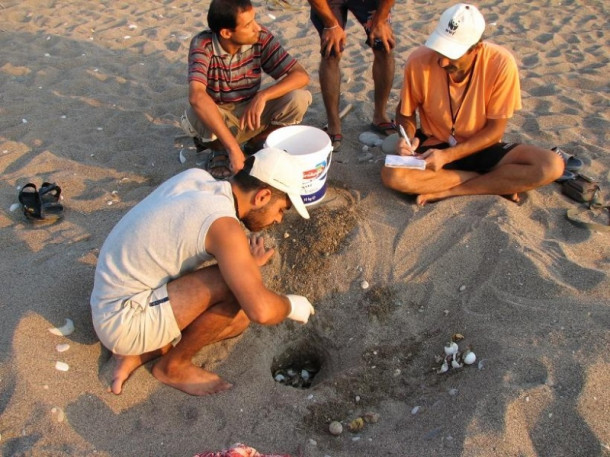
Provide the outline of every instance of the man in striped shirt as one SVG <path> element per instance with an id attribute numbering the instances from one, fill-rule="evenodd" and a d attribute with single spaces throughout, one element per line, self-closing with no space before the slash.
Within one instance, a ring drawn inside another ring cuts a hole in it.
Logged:
<path id="1" fill-rule="evenodd" d="M 212 0 L 207 16 L 209 29 L 201 32 L 191 40 L 188 61 L 189 104 L 182 118 L 182 128 L 193 137 L 198 148 L 210 148 L 212 151 L 208 160 L 208 170 L 216 179 L 223 179 L 242 169 L 245 158 L 240 145 L 245 142 L 244 149 L 249 153 L 261 148 L 267 135 L 279 127 L 300 123 L 311 101 L 311 94 L 302 88 L 308 84 L 309 76 L 302 66 L 288 54 L 269 30 L 259 25 L 255 20 L 255 11 L 250 0 Z M 275 81 L 265 88 L 260 88 L 263 71 Z"/>

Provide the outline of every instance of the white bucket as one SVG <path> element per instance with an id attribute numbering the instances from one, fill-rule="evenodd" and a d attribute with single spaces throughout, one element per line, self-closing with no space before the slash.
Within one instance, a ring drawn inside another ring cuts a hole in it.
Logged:
<path id="1" fill-rule="evenodd" d="M 295 125 L 280 128 L 272 132 L 266 139 L 265 146 L 281 149 L 298 158 L 304 167 L 301 197 L 305 205 L 317 203 L 324 198 L 326 191 L 326 180 L 331 162 L 332 152 L 332 146 L 329 136 L 322 130 L 314 127 L 301 125 Z"/>

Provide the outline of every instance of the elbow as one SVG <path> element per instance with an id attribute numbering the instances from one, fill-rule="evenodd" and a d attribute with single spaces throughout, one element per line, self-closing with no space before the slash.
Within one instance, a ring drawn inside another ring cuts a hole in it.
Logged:
<path id="1" fill-rule="evenodd" d="M 260 308 L 252 309 L 247 311 L 244 309 L 247 316 L 250 321 L 259 324 L 268 326 L 277 324 L 284 319 L 278 319 L 277 315 L 274 311 L 269 309 L 266 307 L 258 307 Z"/>

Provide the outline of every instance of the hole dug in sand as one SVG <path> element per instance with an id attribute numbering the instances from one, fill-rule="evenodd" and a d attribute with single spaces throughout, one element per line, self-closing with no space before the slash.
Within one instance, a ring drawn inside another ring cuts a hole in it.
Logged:
<path id="1" fill-rule="evenodd" d="M 301 343 L 290 347 L 274 358 L 271 367 L 271 373 L 276 382 L 289 386 L 302 389 L 306 389 L 312 386 L 314 380 L 320 371 L 325 361 L 323 356 L 321 355 L 322 351 L 317 348 L 309 341 L 302 341 Z"/>

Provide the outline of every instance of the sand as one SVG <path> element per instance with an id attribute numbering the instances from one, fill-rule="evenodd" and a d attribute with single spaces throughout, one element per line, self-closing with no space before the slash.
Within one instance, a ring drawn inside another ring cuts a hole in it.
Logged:
<path id="1" fill-rule="evenodd" d="M 195 360 L 235 384 L 230 392 L 198 399 L 157 383 L 147 366 L 136 371 L 119 397 L 107 393 L 97 377 L 108 355 L 97 340 L 91 324 L 88 302 L 98 250 L 117 219 L 164 180 L 203 161 L 179 130 L 178 121 L 187 99 L 186 58 L 190 37 L 205 27 L 208 1 L 100 1 L 2 0 L 0 7 L 0 171 L 0 227 L 2 294 L 0 370 L 0 453 L 6 456 L 191 456 L 199 452 L 224 449 L 239 441 L 264 452 L 316 457 L 391 456 L 610 456 L 609 235 L 578 228 L 565 219 L 566 210 L 579 205 L 561 194 L 559 183 L 529 192 L 521 206 L 495 196 L 460 197 L 417 208 L 412 198 L 383 189 L 379 176 L 384 154 L 374 147 L 371 159 L 362 161 L 358 134 L 367 130 L 372 114 L 371 54 L 358 27 L 351 18 L 343 63 L 342 105 L 354 105 L 344 120 L 344 146 L 331 165 L 327 197 L 311 209 L 312 221 L 305 223 L 293 216 L 265 236 L 278 253 L 264 271 L 266 281 L 278 291 L 308 294 L 318 311 L 306 327 L 288 321 L 275 327 L 251 326 L 241 337 L 203 349 Z M 506 139 L 565 149 L 585 161 L 585 171 L 610 190 L 608 62 L 610 53 L 607 1 L 534 0 L 479 3 L 488 23 L 487 38 L 512 50 L 520 66 L 524 107 L 509 123 Z M 326 121 L 317 78 L 318 40 L 303 0 L 294 0 L 295 10 L 274 9 L 276 2 L 255 2 L 259 22 L 273 29 L 311 75 L 314 100 L 303 124 L 321 127 Z M 451 2 L 398 1 L 394 13 L 397 64 L 389 115 L 398 101 L 403 63 L 411 50 L 424 41 L 440 14 Z M 34 228 L 14 205 L 20 185 L 56 181 L 63 189 L 65 216 L 60 223 Z M 437 375 L 444 344 L 457 332 L 464 336 L 459 349 L 471 345 L 481 363 Z M 281 364 L 313 362 L 319 370 L 310 389 L 298 389 L 274 382 L 272 374 Z M 336 437 L 326 431 L 331 419 L 347 423 L 366 413 L 379 414 L 379 421 Z M 54 336 L 46 329 L 63 325 L 68 317 L 77 330 L 67 337 Z M 57 360 L 70 365 L 66 373 L 55 369 Z M 67 343 L 70 349 L 60 354 L 55 346 Z"/>

